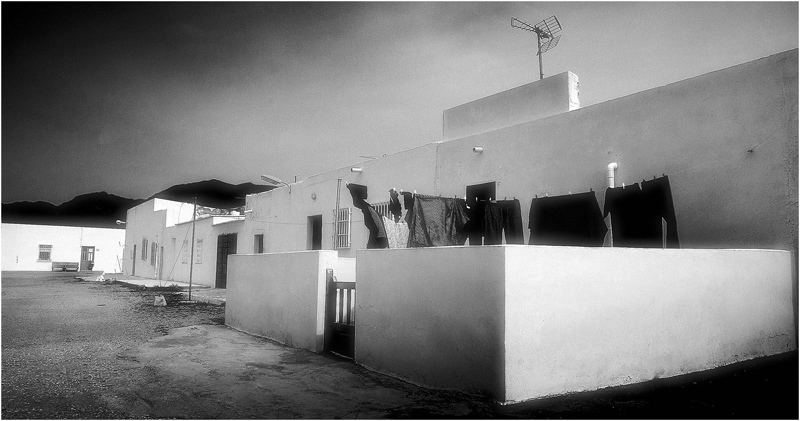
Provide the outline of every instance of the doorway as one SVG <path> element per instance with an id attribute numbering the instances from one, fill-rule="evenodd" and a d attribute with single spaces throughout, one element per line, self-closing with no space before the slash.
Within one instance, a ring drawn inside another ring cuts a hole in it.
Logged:
<path id="1" fill-rule="evenodd" d="M 81 253 L 80 270 L 87 270 L 91 271 L 94 267 L 95 253 L 95 246 L 81 246 Z"/>
<path id="2" fill-rule="evenodd" d="M 231 234 L 223 234 L 218 237 L 217 253 L 216 272 L 215 288 L 226 288 L 227 280 L 227 275 L 228 255 L 237 253 L 237 236 L 236 232 Z"/>
<path id="3" fill-rule="evenodd" d="M 307 248 L 310 250 L 322 250 L 322 215 L 308 216 L 308 231 Z"/>

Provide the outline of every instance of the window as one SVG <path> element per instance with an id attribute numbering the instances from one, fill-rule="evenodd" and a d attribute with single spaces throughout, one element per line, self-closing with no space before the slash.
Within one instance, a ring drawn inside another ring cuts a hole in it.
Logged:
<path id="1" fill-rule="evenodd" d="M 182 245 L 181 254 L 182 264 L 184 264 L 188 263 L 189 258 L 188 253 L 189 248 L 188 241 L 189 240 L 184 240 Z"/>
<path id="2" fill-rule="evenodd" d="M 147 259 L 148 245 L 148 240 L 145 238 L 143 238 L 142 242 L 142 246 L 141 259 L 144 261 L 148 260 Z"/>
<path id="3" fill-rule="evenodd" d="M 39 245 L 39 250 L 38 261 L 51 261 L 51 259 L 52 245 Z"/>
<path id="4" fill-rule="evenodd" d="M 259 254 L 264 253 L 264 234 L 256 234 L 254 237 L 254 253 Z"/>
<path id="5" fill-rule="evenodd" d="M 351 211 L 349 207 L 340 209 L 338 215 L 335 215 L 336 227 L 335 249 L 346 248 L 350 248 L 350 227 Z"/>
<path id="6" fill-rule="evenodd" d="M 387 202 L 389 201 L 372 204 L 372 206 L 380 216 L 385 217 L 391 219 L 391 215 L 388 209 L 389 209 L 389 202 Z"/>
<path id="7" fill-rule="evenodd" d="M 150 262 L 152 266 L 156 266 L 156 258 L 158 250 L 158 243 L 154 242 L 152 243 L 151 244 L 151 249 Z"/>
<path id="8" fill-rule="evenodd" d="M 203 262 L 202 261 L 203 240 L 199 239 L 197 240 L 196 241 L 196 253 L 194 261 L 195 264 L 200 264 Z"/>

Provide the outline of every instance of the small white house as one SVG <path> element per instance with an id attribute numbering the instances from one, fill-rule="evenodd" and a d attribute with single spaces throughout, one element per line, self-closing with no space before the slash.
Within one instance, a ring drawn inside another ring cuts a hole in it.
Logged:
<path id="1" fill-rule="evenodd" d="M 88 270 L 108 272 L 120 272 L 122 263 L 125 234 L 123 229 L 22 224 L 2 223 L 2 271 L 53 271 L 53 263 L 68 263 L 78 265 L 80 270 Z"/>

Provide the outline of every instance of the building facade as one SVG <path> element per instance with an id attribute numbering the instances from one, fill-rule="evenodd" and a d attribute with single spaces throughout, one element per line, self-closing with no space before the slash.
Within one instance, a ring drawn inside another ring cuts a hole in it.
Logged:
<path id="1" fill-rule="evenodd" d="M 53 262 L 78 264 L 80 270 L 90 270 L 114 273 L 121 272 L 125 234 L 123 229 L 37 225 L 2 223 L 2 271 L 53 271 Z"/>
<path id="2" fill-rule="evenodd" d="M 233 243 L 237 254 L 283 252 L 318 249 L 338 251 L 339 258 L 356 258 L 355 250 L 366 248 L 368 233 L 361 212 L 354 208 L 345 183 L 368 186 L 368 203 L 387 203 L 391 189 L 436 196 L 464 198 L 475 186 L 489 186 L 495 199 L 519 199 L 527 245 L 530 202 L 537 197 L 592 192 L 603 210 L 610 165 L 615 163 L 614 186 L 669 176 L 681 248 L 739 248 L 788 250 L 797 253 L 798 244 L 798 148 L 798 50 L 793 50 L 580 109 L 577 76 L 567 72 L 455 107 L 443 112 L 443 140 L 312 176 L 280 188 L 247 196 L 244 216 L 211 217 L 196 223 L 195 261 L 192 272 L 194 282 L 219 286 L 218 274 Z M 188 247 L 192 205 L 154 199 L 129 211 L 126 238 L 125 271 L 131 275 L 187 281 L 189 276 Z M 610 232 L 604 245 L 612 245 Z"/>

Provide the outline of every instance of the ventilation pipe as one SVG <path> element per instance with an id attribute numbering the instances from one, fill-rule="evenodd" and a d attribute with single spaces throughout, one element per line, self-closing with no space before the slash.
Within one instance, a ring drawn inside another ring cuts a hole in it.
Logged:
<path id="1" fill-rule="evenodd" d="M 615 172 L 619 165 L 616 162 L 608 164 L 607 169 L 607 175 L 608 187 L 610 188 L 614 188 L 615 186 Z"/>

